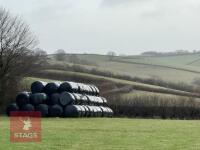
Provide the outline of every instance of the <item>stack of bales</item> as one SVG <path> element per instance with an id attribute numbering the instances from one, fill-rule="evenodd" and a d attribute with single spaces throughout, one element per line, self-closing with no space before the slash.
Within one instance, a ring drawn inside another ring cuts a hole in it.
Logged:
<path id="1" fill-rule="evenodd" d="M 9 116 L 11 111 L 40 111 L 42 117 L 112 117 L 113 113 L 112 109 L 107 106 L 107 100 L 103 97 L 99 96 L 99 90 L 96 86 L 87 84 L 71 82 L 67 81 L 63 82 L 52 82 L 48 83 L 40 81 L 34 81 L 31 86 L 31 92 L 22 92 L 17 95 L 16 99 L 16 103 L 10 104 L 7 108 L 7 113 Z"/>

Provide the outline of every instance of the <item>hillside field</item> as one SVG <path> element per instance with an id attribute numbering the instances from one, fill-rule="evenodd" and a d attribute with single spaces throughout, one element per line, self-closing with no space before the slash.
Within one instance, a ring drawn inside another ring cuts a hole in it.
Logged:
<path id="1" fill-rule="evenodd" d="M 175 149 L 188 150 L 199 149 L 200 145 L 199 143 L 200 129 L 200 121 L 178 120 L 168 120 L 126 119 L 114 118 L 110 119 L 104 118 L 72 119 L 60 118 L 48 118 L 42 119 L 42 143 L 10 143 L 9 138 L 9 118 L 5 117 L 1 117 L 0 139 L 1 139 L 0 149 L 13 150 L 13 149 L 18 150 L 42 150 L 46 149 L 63 150 L 109 150 L 131 150 L 135 149 L 140 150 L 161 150 L 177 150 Z"/>
<path id="2" fill-rule="evenodd" d="M 162 79 L 166 81 L 175 82 L 182 82 L 190 84 L 193 84 L 195 79 L 199 79 L 200 77 L 200 54 L 196 54 L 180 55 L 156 57 L 144 56 L 117 56 L 111 61 L 110 62 L 108 56 L 104 55 L 86 54 L 77 54 L 78 59 L 89 62 L 87 63 L 89 64 L 80 64 L 83 66 L 90 69 L 95 68 L 104 71 L 109 71 L 118 74 L 124 75 L 128 75 L 134 77 L 151 78 L 155 78 Z M 69 55 L 66 55 L 66 61 L 63 62 L 57 61 L 51 56 L 49 62 L 52 64 L 57 64 L 62 65 L 69 64 Z"/>

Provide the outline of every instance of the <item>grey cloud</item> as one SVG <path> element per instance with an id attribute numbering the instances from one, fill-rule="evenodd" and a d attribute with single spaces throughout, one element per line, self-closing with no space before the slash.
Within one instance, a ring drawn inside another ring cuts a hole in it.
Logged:
<path id="1" fill-rule="evenodd" d="M 117 54 L 123 52 L 133 54 L 148 50 L 171 50 L 183 48 L 186 49 L 197 49 L 199 45 L 200 34 L 199 33 L 200 20 L 198 15 L 200 11 L 198 6 L 200 6 L 200 0 L 192 0 L 192 2 L 187 0 L 138 0 L 58 0 L 28 0 L 0 0 L 1 4 L 15 14 L 20 14 L 23 18 L 30 26 L 33 31 L 38 37 L 40 41 L 40 47 L 46 50 L 50 53 L 59 48 L 63 48 L 69 52 L 105 53 L 109 50 L 116 50 Z M 107 9 L 102 9 L 103 6 Z"/>

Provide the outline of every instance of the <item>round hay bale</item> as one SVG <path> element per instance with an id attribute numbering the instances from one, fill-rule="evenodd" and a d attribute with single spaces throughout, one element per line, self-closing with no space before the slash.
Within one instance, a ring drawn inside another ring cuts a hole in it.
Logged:
<path id="1" fill-rule="evenodd" d="M 6 113 L 9 117 L 10 115 L 10 113 L 15 111 L 19 111 L 19 108 L 16 103 L 11 103 L 13 104 L 8 105 L 6 109 Z"/>
<path id="2" fill-rule="evenodd" d="M 98 106 L 103 106 L 104 104 L 104 102 L 102 98 L 100 97 L 96 97 L 98 100 Z"/>
<path id="3" fill-rule="evenodd" d="M 25 104 L 27 105 L 23 105 L 20 110 L 23 111 L 34 111 L 35 109 L 33 105 L 31 104 Z"/>
<path id="4" fill-rule="evenodd" d="M 37 105 L 44 103 L 47 101 L 47 95 L 44 93 L 34 93 L 36 94 L 31 94 L 30 99 L 30 103 L 36 106 Z"/>
<path id="5" fill-rule="evenodd" d="M 89 86 L 85 84 L 84 83 L 85 94 L 87 94 L 91 95 L 91 90 Z"/>
<path id="6" fill-rule="evenodd" d="M 59 104 L 60 100 L 60 94 L 59 93 L 55 93 L 51 95 L 49 100 L 48 104 L 51 105 Z"/>
<path id="7" fill-rule="evenodd" d="M 103 100 L 103 105 L 106 106 L 107 106 L 107 102 L 106 98 L 102 97 L 99 97 Z"/>
<path id="8" fill-rule="evenodd" d="M 89 103 L 88 99 L 86 95 L 82 95 L 81 97 L 81 101 L 82 100 L 84 105 L 89 105 Z"/>
<path id="9" fill-rule="evenodd" d="M 74 104 L 78 105 L 82 104 L 82 101 L 81 96 L 83 95 L 80 94 L 72 93 L 75 98 L 75 103 Z"/>
<path id="10" fill-rule="evenodd" d="M 95 87 L 96 92 L 96 96 L 98 96 L 100 92 L 98 88 L 97 87 L 93 85 L 94 89 Z"/>
<path id="11" fill-rule="evenodd" d="M 43 93 L 44 92 L 44 88 L 47 83 L 42 81 L 36 81 L 32 83 L 31 86 L 31 92 L 34 93 Z"/>
<path id="12" fill-rule="evenodd" d="M 95 87 L 93 86 L 95 85 L 90 85 L 91 89 L 92 87 L 93 93 L 92 95 L 96 96 L 97 95 L 97 91 Z"/>
<path id="13" fill-rule="evenodd" d="M 78 83 L 78 93 L 85 94 L 86 94 L 85 91 L 86 93 L 85 85 L 82 83 Z"/>
<path id="14" fill-rule="evenodd" d="M 78 92 L 78 84 L 73 82 L 66 81 L 64 82 L 60 85 L 59 90 L 60 93 L 65 92 L 74 92 L 74 93 Z"/>
<path id="15" fill-rule="evenodd" d="M 23 107 L 22 106 L 27 104 L 30 103 L 30 93 L 28 92 L 22 92 L 18 94 L 16 98 L 16 102 L 19 107 Z"/>
<path id="16" fill-rule="evenodd" d="M 109 115 L 108 109 L 104 107 L 100 106 L 100 107 L 102 111 L 102 117 L 108 117 Z"/>
<path id="17" fill-rule="evenodd" d="M 89 112 L 88 113 L 88 117 L 93 117 L 94 113 L 93 108 L 92 110 L 91 106 L 87 105 L 84 106 L 87 107 Z"/>
<path id="18" fill-rule="evenodd" d="M 61 93 L 59 101 L 60 105 L 64 106 L 72 104 L 74 104 L 76 99 L 75 98 L 73 94 L 66 92 L 62 92 L 64 93 Z"/>
<path id="19" fill-rule="evenodd" d="M 48 105 L 44 104 L 41 104 L 37 106 L 35 110 L 41 112 L 41 116 L 43 117 L 47 117 L 48 115 L 48 108 L 49 110 Z"/>
<path id="20" fill-rule="evenodd" d="M 65 107 L 64 112 L 64 117 L 81 117 L 82 111 L 80 107 L 76 105 L 69 105 Z"/>
<path id="21" fill-rule="evenodd" d="M 95 88 L 91 85 L 89 85 L 89 86 L 91 90 L 91 91 L 90 95 L 94 95 L 95 96 L 97 92 Z"/>
<path id="22" fill-rule="evenodd" d="M 80 107 L 81 111 L 81 117 L 85 117 L 86 115 L 85 108 L 81 105 L 76 105 Z"/>
<path id="23" fill-rule="evenodd" d="M 93 97 L 94 105 L 98 106 L 102 105 L 100 104 L 104 102 L 101 101 L 103 100 L 98 97 L 94 96 Z"/>
<path id="24" fill-rule="evenodd" d="M 94 96 L 86 95 L 87 99 L 89 105 L 96 105 L 96 98 L 95 100 Z"/>
<path id="25" fill-rule="evenodd" d="M 103 112 L 102 111 L 100 107 L 96 106 L 97 112 L 98 117 L 102 117 Z"/>
<path id="26" fill-rule="evenodd" d="M 111 108 L 107 107 L 104 108 L 106 108 L 108 113 L 107 112 L 107 117 L 112 117 L 113 115 L 113 110 Z"/>
<path id="27" fill-rule="evenodd" d="M 103 106 L 99 106 L 99 108 L 100 108 L 102 112 L 102 116 L 100 117 L 104 117 L 104 107 Z"/>
<path id="28" fill-rule="evenodd" d="M 48 82 L 44 88 L 45 93 L 49 95 L 54 94 L 52 93 L 57 93 L 60 85 L 60 82 L 50 82 L 49 84 Z"/>
<path id="29" fill-rule="evenodd" d="M 89 117 L 90 113 L 90 110 L 89 109 L 86 105 L 82 105 L 82 106 L 85 110 L 85 117 Z"/>
<path id="30" fill-rule="evenodd" d="M 58 117 L 62 116 L 63 112 L 63 108 L 59 105 L 51 105 L 53 106 L 49 106 L 49 116 L 52 117 Z"/>
<path id="31" fill-rule="evenodd" d="M 92 117 L 97 117 L 98 115 L 98 114 L 97 110 L 95 106 L 90 106 L 91 110 L 92 108 L 93 113 Z"/>

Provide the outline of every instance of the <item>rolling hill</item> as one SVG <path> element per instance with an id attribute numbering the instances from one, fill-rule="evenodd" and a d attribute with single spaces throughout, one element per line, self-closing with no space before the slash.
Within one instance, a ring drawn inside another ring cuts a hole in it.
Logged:
<path id="1" fill-rule="evenodd" d="M 123 75 L 127 75 L 132 77 L 149 78 L 162 79 L 162 80 L 176 83 L 181 82 L 194 85 L 195 80 L 200 79 L 200 54 L 195 54 L 181 55 L 153 57 L 147 56 L 117 56 L 111 61 L 109 61 L 108 56 L 103 55 L 87 54 L 76 54 L 77 58 L 82 61 L 88 63 L 80 63 L 78 64 L 85 67 L 88 69 L 92 69 L 94 68 L 103 71 L 109 71 L 118 74 Z M 50 64 L 56 64 L 63 65 L 70 64 L 70 55 L 66 55 L 66 61 L 62 62 L 58 61 L 56 61 L 51 55 L 49 60 Z"/>

